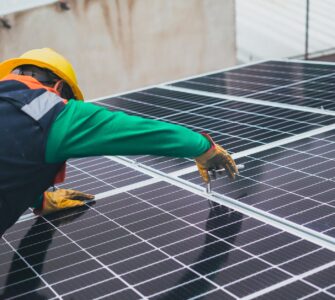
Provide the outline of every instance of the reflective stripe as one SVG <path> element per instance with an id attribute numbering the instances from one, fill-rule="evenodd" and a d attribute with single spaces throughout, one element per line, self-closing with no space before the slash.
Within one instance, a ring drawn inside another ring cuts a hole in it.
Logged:
<path id="1" fill-rule="evenodd" d="M 53 108 L 54 106 L 63 101 L 64 100 L 55 94 L 50 92 L 46 92 L 36 98 L 28 104 L 24 105 L 21 109 L 23 111 L 33 118 L 35 120 L 39 120 Z"/>

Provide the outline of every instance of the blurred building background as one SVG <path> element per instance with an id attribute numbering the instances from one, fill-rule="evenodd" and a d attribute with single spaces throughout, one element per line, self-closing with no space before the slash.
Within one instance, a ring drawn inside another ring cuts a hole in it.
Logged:
<path id="1" fill-rule="evenodd" d="M 191 0 L 187 1 L 171 0 L 68 0 L 69 10 L 62 10 L 56 1 L 45 1 L 46 5 L 40 6 L 43 1 L 29 1 L 33 8 L 27 9 L 27 1 L 21 11 L 13 12 L 7 11 L 6 19 L 12 28 L 0 28 L 0 60 L 16 56 L 32 48 L 51 47 L 63 54 L 73 63 L 78 75 L 79 82 L 87 98 L 98 97 L 201 73 L 230 66 L 236 64 L 235 25 L 235 9 L 233 0 Z"/>
<path id="2" fill-rule="evenodd" d="M 56 0 L 0 0 L 0 61 L 18 55 L 33 48 L 50 47 L 60 52 L 72 62 L 77 72 L 79 83 L 88 99 L 99 97 L 228 67 L 238 64 L 272 58 L 306 58 L 310 59 L 322 56 L 326 59 L 333 59 L 329 54 L 335 53 L 335 23 L 333 19 L 335 8 L 333 0 L 158 0 L 78 0 L 60 1 L 68 4 L 69 11 Z"/>
<path id="3" fill-rule="evenodd" d="M 281 58 L 305 58 L 312 59 L 324 57 L 331 60 L 335 57 L 327 55 L 335 53 L 335 5 L 334 0 L 236 0 L 237 51 L 237 62 L 242 63 L 264 59 Z"/>

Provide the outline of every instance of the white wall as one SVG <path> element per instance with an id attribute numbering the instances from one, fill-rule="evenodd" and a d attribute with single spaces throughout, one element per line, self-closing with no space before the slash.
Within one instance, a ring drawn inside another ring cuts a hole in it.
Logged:
<path id="1" fill-rule="evenodd" d="M 13 14 L 8 16 L 13 29 L 7 30 L 0 27 L 0 60 L 16 56 L 32 48 L 50 47 L 60 52 L 72 62 L 78 74 L 79 82 L 87 98 L 98 97 L 184 77 L 230 66 L 236 63 L 234 0 L 130 0 L 69 0 L 71 10 L 63 12 L 53 4 Z"/>
<path id="2" fill-rule="evenodd" d="M 262 59 L 300 56 L 304 55 L 305 49 L 306 0 L 236 0 L 237 54 L 239 62 L 245 62 Z M 335 4 L 334 0 L 310 0 L 309 45 L 309 53 L 324 51 L 331 49 L 335 52 Z"/>
<path id="3" fill-rule="evenodd" d="M 6 15 L 10 13 L 17 12 L 24 10 L 33 8 L 39 6 L 45 5 L 56 2 L 58 0 L 1 0 L 0 3 L 0 16 Z"/>

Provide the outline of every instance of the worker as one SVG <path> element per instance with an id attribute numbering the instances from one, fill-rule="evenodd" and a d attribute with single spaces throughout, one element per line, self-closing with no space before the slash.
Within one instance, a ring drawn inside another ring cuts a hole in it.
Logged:
<path id="1" fill-rule="evenodd" d="M 75 73 L 71 64 L 62 56 L 50 48 L 29 50 L 18 58 L 9 59 L 0 63 L 0 131 L 1 135 L 0 160 L 0 237 L 12 225 L 27 208 L 32 207 L 36 214 L 45 215 L 63 209 L 83 205 L 85 200 L 92 200 L 94 196 L 76 191 L 63 189 L 51 190 L 48 188 L 64 180 L 66 159 L 102 155 L 152 155 L 194 158 L 201 176 L 205 182 L 209 181 L 208 171 L 225 168 L 230 177 L 234 178 L 238 171 L 234 161 L 227 151 L 213 141 L 208 134 L 195 132 L 185 127 L 142 117 L 128 115 L 123 112 L 113 112 L 93 104 L 82 101 L 84 97 L 78 85 Z"/>

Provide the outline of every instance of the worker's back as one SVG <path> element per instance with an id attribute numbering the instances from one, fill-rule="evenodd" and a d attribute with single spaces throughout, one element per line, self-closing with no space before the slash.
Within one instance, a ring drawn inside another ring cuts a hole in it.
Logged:
<path id="1" fill-rule="evenodd" d="M 44 107 L 38 109 L 36 99 L 45 93 L 45 90 L 41 90 L 37 89 L 33 90 L 20 82 L 13 80 L 0 81 L 0 135 L 1 139 L 0 156 L 0 189 L 1 193 L 0 204 L 0 216 L 1 222 L 0 235 L 7 228 L 13 224 L 17 219 L 31 204 L 38 197 L 51 185 L 56 174 L 62 164 L 46 164 L 44 152 L 48 130 L 55 114 L 55 110 L 51 109 L 44 115 L 40 114 Z M 31 116 L 36 113 L 36 117 L 41 117 L 36 120 Z"/>

